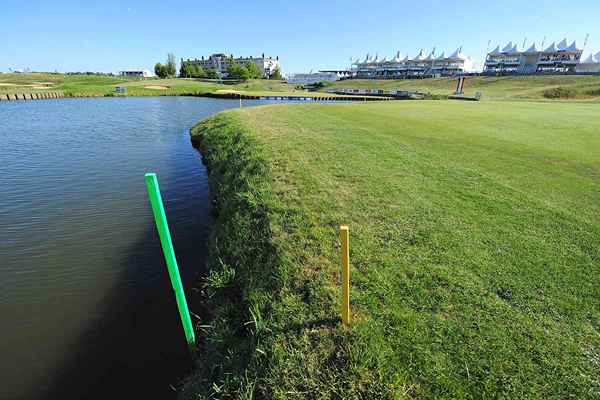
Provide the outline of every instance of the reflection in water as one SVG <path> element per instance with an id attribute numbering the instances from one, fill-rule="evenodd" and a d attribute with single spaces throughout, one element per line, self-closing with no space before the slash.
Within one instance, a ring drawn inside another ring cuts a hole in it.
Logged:
<path id="1" fill-rule="evenodd" d="M 0 137 L 2 141 L 0 171 L 0 316 L 2 323 L 0 346 L 0 398 L 104 398 L 118 394 L 167 398 L 175 396 L 171 387 L 189 366 L 185 342 L 145 191 L 144 172 L 153 171 L 158 175 L 184 284 L 194 282 L 204 265 L 205 240 L 209 229 L 208 192 L 205 170 L 189 140 L 189 128 L 198 120 L 213 113 L 240 104 L 235 101 L 177 97 L 148 98 L 70 99 L 42 102 L 0 103 Z"/>

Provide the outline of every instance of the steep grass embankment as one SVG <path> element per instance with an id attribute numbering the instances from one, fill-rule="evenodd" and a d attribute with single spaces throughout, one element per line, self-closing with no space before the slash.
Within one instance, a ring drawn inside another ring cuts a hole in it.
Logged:
<path id="1" fill-rule="evenodd" d="M 272 375 L 273 363 L 281 362 L 292 367 L 304 365 L 309 374 L 335 374 L 341 382 L 344 378 L 343 371 L 320 371 L 321 356 L 328 358 L 336 357 L 335 352 L 342 333 L 332 330 L 336 323 L 331 314 L 332 294 L 328 289 L 325 273 L 317 268 L 309 273 L 292 256 L 294 247 L 303 248 L 307 243 L 308 226 L 301 209 L 284 203 L 273 190 L 271 172 L 260 142 L 251 137 L 231 113 L 222 113 L 199 124 L 192 129 L 192 142 L 201 150 L 208 169 L 215 223 L 210 246 L 210 274 L 203 285 L 205 308 L 212 311 L 208 314 L 212 325 L 202 332 L 202 348 L 201 365 L 193 376 L 185 382 L 181 397 L 188 398 L 219 396 L 234 396 L 244 398 L 284 396 L 285 387 L 277 388 L 277 380 L 298 378 Z M 296 340 L 297 333 L 313 330 L 311 343 L 295 343 L 293 347 L 300 351 L 291 359 L 279 360 L 272 352 L 281 346 L 287 349 L 286 336 Z M 308 363 L 304 356 L 313 351 L 313 361 Z M 306 389 L 319 390 L 313 384 Z"/>
<path id="2" fill-rule="evenodd" d="M 217 220 L 211 244 L 213 271 L 204 288 L 213 317 L 200 336 L 205 345 L 200 368 L 185 383 L 181 398 L 237 396 L 247 398 L 439 398 L 593 399 L 600 395 L 600 144 L 597 104 L 501 102 L 463 103 L 422 101 L 363 104 L 272 106 L 230 111 L 203 121 L 192 130 L 193 140 L 202 150 L 207 164 Z M 347 330 L 338 323 L 339 248 L 338 225 L 349 224 L 351 236 L 351 296 L 353 323 Z"/>

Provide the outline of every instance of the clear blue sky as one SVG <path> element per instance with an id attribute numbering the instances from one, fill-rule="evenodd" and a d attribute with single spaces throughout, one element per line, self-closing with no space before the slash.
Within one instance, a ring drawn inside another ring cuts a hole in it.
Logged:
<path id="1" fill-rule="evenodd" d="M 600 0 L 565 1 L 561 0 L 445 1 L 339 1 L 335 0 L 257 1 L 154 1 L 150 0 L 54 1 L 3 0 L 0 6 L 0 71 L 29 67 L 34 70 L 61 71 L 91 70 L 112 72 L 125 67 L 144 67 L 151 70 L 155 62 L 164 60 L 168 52 L 173 52 L 177 58 L 192 58 L 217 52 L 226 52 L 244 56 L 264 54 L 280 56 L 284 73 L 348 67 L 350 57 L 364 57 L 367 52 L 390 56 L 399 50 L 412 56 L 421 48 L 451 51 L 462 45 L 465 53 L 481 64 L 490 39 L 493 46 L 512 40 L 522 44 L 525 37 L 539 42 L 546 36 L 546 44 L 566 37 L 582 45 L 586 35 L 590 34 L 588 49 L 600 52 Z"/>

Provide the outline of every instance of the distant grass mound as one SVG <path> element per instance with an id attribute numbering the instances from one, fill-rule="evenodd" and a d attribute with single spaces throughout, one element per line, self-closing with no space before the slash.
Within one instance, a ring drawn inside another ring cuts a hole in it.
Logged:
<path id="1" fill-rule="evenodd" d="M 171 79 L 147 79 L 113 76 L 87 75 L 72 75 L 41 73 L 33 73 L 29 74 L 0 74 L 0 94 L 9 93 L 25 93 L 49 91 L 61 91 L 67 96 L 105 96 L 116 95 L 115 90 L 116 85 L 126 87 L 127 95 L 140 96 L 173 95 L 213 93 L 220 90 L 235 91 L 241 93 L 259 94 L 266 93 L 271 95 L 297 93 L 307 94 L 305 91 L 297 91 L 293 85 L 289 85 L 281 81 L 265 80 L 253 80 L 233 85 L 226 85 L 215 82 L 209 82 L 202 80 L 177 78 Z M 159 91 L 159 87 L 166 87 Z"/>
<path id="2" fill-rule="evenodd" d="M 587 76 L 559 75 L 557 76 L 521 76 L 489 77 L 485 76 L 467 77 L 465 85 L 465 94 L 472 95 L 476 92 L 481 92 L 484 100 L 493 99 L 497 100 L 504 99 L 578 99 L 584 101 L 600 101 L 600 76 Z M 409 90 L 414 90 L 436 94 L 448 95 L 453 93 L 456 87 L 456 78 L 435 78 L 431 79 L 393 80 L 348 80 L 336 82 L 332 87 L 349 88 L 375 88 Z M 564 93 L 569 93 L 571 97 L 547 97 L 546 93 L 554 93 L 558 89 Z"/>
<path id="3" fill-rule="evenodd" d="M 212 317 L 203 321 L 201 367 L 184 383 L 181 398 L 469 399 L 490 398 L 525 399 L 595 399 L 600 398 L 600 135 L 598 104 L 565 103 L 489 102 L 474 103 L 422 101 L 325 105 L 270 106 L 224 112 L 199 124 L 192 130 L 193 140 L 204 152 L 217 219 L 211 245 L 212 272 L 203 288 Z M 344 330 L 338 320 L 340 265 L 338 225 L 350 225 L 351 288 L 352 326 Z"/>

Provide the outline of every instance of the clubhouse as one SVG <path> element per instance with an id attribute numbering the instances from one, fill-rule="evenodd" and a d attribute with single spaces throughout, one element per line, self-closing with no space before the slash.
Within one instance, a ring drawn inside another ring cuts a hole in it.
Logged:
<path id="1" fill-rule="evenodd" d="M 569 44 L 565 38 L 558 44 L 554 42 L 548 46 L 538 48 L 535 42 L 529 46 L 526 50 L 519 49 L 517 44 L 510 42 L 504 47 L 497 46 L 494 50 L 487 54 L 484 69 L 484 73 L 503 74 L 524 74 L 547 73 L 564 73 L 577 72 L 577 67 L 582 57 L 583 49 L 579 47 L 575 41 Z"/>
<path id="2" fill-rule="evenodd" d="M 435 49 L 426 56 L 423 49 L 414 57 L 402 57 L 399 51 L 395 56 L 388 59 L 387 57 L 380 58 L 376 55 L 372 57 L 368 54 L 363 61 L 357 60 L 352 63 L 351 72 L 353 78 L 374 79 L 387 79 L 418 77 L 447 76 L 461 75 L 465 73 L 472 72 L 473 67 L 473 63 L 472 59 L 464 54 L 461 47 L 448 56 L 443 51 L 439 54 L 436 54 Z"/>

